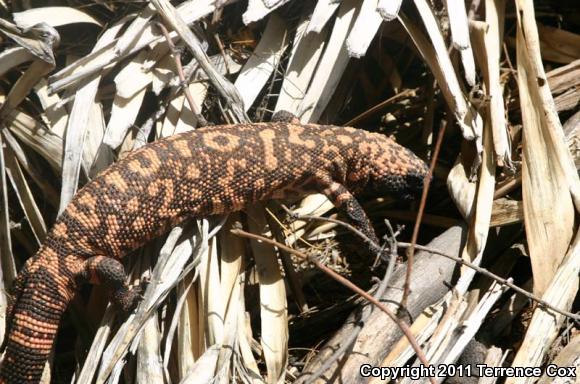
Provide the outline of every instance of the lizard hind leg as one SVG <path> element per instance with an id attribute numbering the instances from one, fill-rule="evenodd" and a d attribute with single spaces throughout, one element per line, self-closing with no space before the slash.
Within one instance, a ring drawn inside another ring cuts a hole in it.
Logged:
<path id="1" fill-rule="evenodd" d="M 382 252 L 379 246 L 380 242 L 370 221 L 367 215 L 360 204 L 347 188 L 343 185 L 337 182 L 320 177 L 319 186 L 322 193 L 332 202 L 336 209 L 344 215 L 354 228 L 358 229 L 361 233 L 365 235 L 369 242 L 366 245 L 368 252 L 373 256 L 377 256 L 386 257 L 386 253 Z"/>
<path id="2" fill-rule="evenodd" d="M 84 263 L 82 274 L 86 281 L 92 284 L 103 284 L 109 288 L 112 292 L 111 297 L 112 301 L 126 313 L 134 309 L 141 297 L 141 288 L 130 288 L 126 282 L 127 278 L 124 268 L 121 262 L 114 258 L 103 256 L 95 256 L 87 259 Z"/>

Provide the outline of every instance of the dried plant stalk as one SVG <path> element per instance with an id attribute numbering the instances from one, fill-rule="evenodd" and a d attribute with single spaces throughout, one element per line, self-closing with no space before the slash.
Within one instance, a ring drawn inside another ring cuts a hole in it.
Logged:
<path id="1" fill-rule="evenodd" d="M 541 95 L 538 83 L 538 68 L 534 63 L 533 52 L 528 49 L 526 40 L 534 38 L 529 27 L 525 31 L 521 22 L 534 23 L 533 16 L 519 21 L 517 32 L 518 81 L 524 133 L 522 183 L 525 227 L 534 277 L 534 293 L 541 294 L 545 291 L 565 254 L 573 234 L 574 211 L 569 189 L 562 188 L 563 185 L 570 185 L 569 177 L 558 158 L 556 147 L 565 144 L 556 142 L 550 131 L 561 129 L 557 116 L 553 119 L 548 117 L 549 106 Z M 542 87 L 547 89 L 547 81 Z"/>
<path id="2" fill-rule="evenodd" d="M 251 245 L 254 256 L 260 289 L 261 324 L 262 330 L 261 343 L 268 372 L 266 382 L 270 384 L 279 384 L 284 382 L 285 371 L 288 357 L 287 305 L 285 288 L 275 251 L 270 245 L 251 241 Z M 267 234 L 267 223 L 265 219 L 265 211 L 262 207 L 254 206 L 247 210 L 250 217 L 249 228 L 254 233 Z"/>

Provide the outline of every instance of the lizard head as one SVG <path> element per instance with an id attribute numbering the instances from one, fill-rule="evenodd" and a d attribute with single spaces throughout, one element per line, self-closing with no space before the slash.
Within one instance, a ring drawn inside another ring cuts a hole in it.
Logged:
<path id="1" fill-rule="evenodd" d="M 377 143 L 380 149 L 373 155 L 369 156 L 368 160 L 369 174 L 369 188 L 373 193 L 380 194 L 388 193 L 405 200 L 409 200 L 419 196 L 423 188 L 424 181 L 428 174 L 428 168 L 426 164 L 410 150 L 383 136 Z"/>

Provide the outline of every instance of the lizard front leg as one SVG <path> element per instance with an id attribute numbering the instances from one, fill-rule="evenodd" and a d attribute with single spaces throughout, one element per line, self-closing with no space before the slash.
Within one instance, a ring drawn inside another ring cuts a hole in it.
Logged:
<path id="1" fill-rule="evenodd" d="M 121 262 L 114 258 L 103 256 L 94 256 L 84 261 L 83 268 L 80 275 L 88 282 L 94 284 L 103 284 L 109 288 L 112 292 L 111 300 L 124 311 L 127 312 L 134 308 L 141 297 L 141 288 L 131 288 L 126 284 L 127 276 Z"/>
<path id="2" fill-rule="evenodd" d="M 352 194 L 345 186 L 335 181 L 322 179 L 320 183 L 322 193 L 330 200 L 340 213 L 347 217 L 348 221 L 358 230 L 368 238 L 371 242 L 367 242 L 368 251 L 375 256 L 381 252 L 379 240 L 374 230 L 368 217 L 360 204 Z"/>

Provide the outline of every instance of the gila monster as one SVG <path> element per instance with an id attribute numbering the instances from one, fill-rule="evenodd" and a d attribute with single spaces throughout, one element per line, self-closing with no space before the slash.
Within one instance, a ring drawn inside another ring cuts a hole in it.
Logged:
<path id="1" fill-rule="evenodd" d="M 378 194 L 392 193 L 411 196 L 421 189 L 428 170 L 424 162 L 408 150 L 383 135 L 353 128 L 310 124 L 302 125 L 295 120 L 265 123 L 228 125 L 203 128 L 156 141 L 133 152 L 104 171 L 81 189 L 58 218 L 38 252 L 26 262 L 15 281 L 12 298 L 6 314 L 5 354 L 0 370 L 0 383 L 38 383 L 55 338 L 62 315 L 81 283 L 105 284 L 112 290 L 112 301 L 125 310 L 131 310 L 140 296 L 137 289 L 130 289 L 126 284 L 126 275 L 120 258 L 185 220 L 237 211 L 254 202 L 316 192 L 323 192 L 350 221 L 373 241 L 379 243 L 367 216 L 353 195 L 363 191 Z"/>

